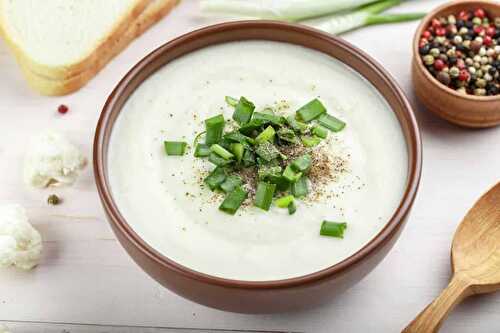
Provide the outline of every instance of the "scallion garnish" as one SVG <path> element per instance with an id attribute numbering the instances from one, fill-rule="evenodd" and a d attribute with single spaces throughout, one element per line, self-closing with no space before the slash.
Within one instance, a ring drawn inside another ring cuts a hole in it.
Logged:
<path id="1" fill-rule="evenodd" d="M 294 200 L 294 196 L 292 195 L 287 195 L 276 200 L 275 203 L 277 207 L 283 208 L 287 208 Z"/>
<path id="2" fill-rule="evenodd" d="M 305 154 L 296 159 L 291 163 L 291 167 L 297 172 L 307 172 L 310 168 L 312 164 L 312 160 L 310 155 L 309 154 Z"/>
<path id="3" fill-rule="evenodd" d="M 222 114 L 210 118 L 205 120 L 206 134 L 205 143 L 209 145 L 216 144 L 221 140 L 225 124 L 225 120 Z"/>
<path id="4" fill-rule="evenodd" d="M 265 182 L 259 182 L 256 190 L 255 199 L 254 205 L 264 210 L 268 211 L 272 203 L 273 196 L 277 185 Z"/>
<path id="5" fill-rule="evenodd" d="M 308 103 L 300 108 L 300 109 L 296 111 L 297 116 L 302 120 L 305 122 L 309 122 L 317 118 L 321 115 L 325 113 L 326 113 L 326 109 L 321 102 L 317 99 L 314 99 Z"/>
<path id="6" fill-rule="evenodd" d="M 204 183 L 209 187 L 211 191 L 213 191 L 219 188 L 221 184 L 225 181 L 226 177 L 226 173 L 224 169 L 220 167 L 216 167 L 204 180 Z"/>
<path id="7" fill-rule="evenodd" d="M 232 192 L 236 187 L 238 187 L 243 184 L 241 177 L 234 175 L 229 175 L 220 186 L 221 189 L 226 193 Z"/>
<path id="8" fill-rule="evenodd" d="M 238 103 L 239 102 L 238 99 L 235 98 L 230 96 L 225 96 L 225 100 L 227 104 L 233 107 L 235 107 Z"/>
<path id="9" fill-rule="evenodd" d="M 345 126 L 344 122 L 328 114 L 322 103 L 316 98 L 296 111 L 296 117 L 290 116 L 286 118 L 276 113 L 273 109 L 268 107 L 259 112 L 254 112 L 255 105 L 243 97 L 238 100 L 226 95 L 226 102 L 235 108 L 233 115 L 234 121 L 229 120 L 232 131 L 224 132 L 226 122 L 222 114 L 210 118 L 205 120 L 205 132 L 197 134 L 193 144 L 195 157 L 206 158 L 217 167 L 202 181 L 213 191 L 222 191 L 227 195 L 218 209 L 234 215 L 250 193 L 254 193 L 252 199 L 255 206 L 268 211 L 274 199 L 276 207 L 287 208 L 290 215 L 296 212 L 295 199 L 306 197 L 309 193 L 309 177 L 315 177 L 315 173 L 310 170 L 314 168 L 313 161 L 321 151 L 312 149 L 328 136 L 328 130 L 339 131 Z M 341 238 L 346 225 L 324 221 L 321 234 Z M 187 147 L 185 142 L 164 141 L 165 150 L 168 155 L 183 155 Z M 205 143 L 198 143 L 199 138 L 205 133 Z M 316 181 L 317 177 L 310 180 Z"/>
<path id="10" fill-rule="evenodd" d="M 208 157 L 208 161 L 209 161 L 215 165 L 218 166 L 225 166 L 230 164 L 234 162 L 234 160 L 228 159 L 226 159 L 213 152 L 211 152 Z"/>
<path id="11" fill-rule="evenodd" d="M 347 223 L 342 223 L 332 222 L 324 220 L 321 225 L 320 234 L 320 235 L 333 237 L 340 238 L 344 238 L 344 232 L 347 227 Z"/>
<path id="12" fill-rule="evenodd" d="M 334 132 L 338 132 L 342 130 L 345 127 L 346 123 L 339 119 L 329 114 L 323 114 L 317 119 L 318 123 Z"/>
<path id="13" fill-rule="evenodd" d="M 223 159 L 228 160 L 232 159 L 234 156 L 233 154 L 218 144 L 213 144 L 210 148 L 211 151 L 216 154 L 223 158 Z"/>
<path id="14" fill-rule="evenodd" d="M 302 175 L 296 182 L 292 183 L 291 187 L 291 191 L 293 195 L 297 198 L 301 198 L 306 197 L 309 192 L 308 185 L 308 181 L 306 176 Z"/>
<path id="15" fill-rule="evenodd" d="M 177 156 L 181 156 L 184 155 L 187 147 L 187 143 L 185 142 L 171 141 L 164 141 L 164 148 L 167 155 Z"/>
<path id="16" fill-rule="evenodd" d="M 209 156 L 210 152 L 210 147 L 206 144 L 198 143 L 195 147 L 194 156 L 197 157 L 205 157 Z"/>
<path id="17" fill-rule="evenodd" d="M 320 138 L 316 136 L 302 136 L 301 139 L 302 143 L 307 147 L 313 147 L 317 145 L 321 142 L 321 138 Z"/>
<path id="18" fill-rule="evenodd" d="M 283 173 L 283 177 L 289 181 L 289 182 L 294 183 L 302 176 L 302 172 L 298 172 L 294 171 L 291 165 L 288 165 Z"/>
<path id="19" fill-rule="evenodd" d="M 233 191 L 227 194 L 223 202 L 222 203 L 219 207 L 220 210 L 232 215 L 234 215 L 244 201 L 247 197 L 248 196 L 248 192 L 244 190 L 244 189 L 240 187 L 236 187 Z"/>
<path id="20" fill-rule="evenodd" d="M 238 162 L 241 162 L 243 157 L 244 151 L 245 149 L 243 144 L 239 143 L 234 143 L 230 145 L 230 148 L 232 152 L 235 156 Z"/>
<path id="21" fill-rule="evenodd" d="M 320 125 L 319 125 L 312 127 L 312 134 L 323 139 L 327 138 L 328 134 L 328 129 Z"/>
<path id="22" fill-rule="evenodd" d="M 293 215 L 296 211 L 296 206 L 294 201 L 292 201 L 288 206 L 288 211 L 289 215 Z"/>
<path id="23" fill-rule="evenodd" d="M 258 145 L 255 150 L 256 154 L 263 159 L 268 162 L 276 158 L 280 155 L 279 151 L 274 145 L 267 141 L 266 141 L 261 144 Z"/>
<path id="24" fill-rule="evenodd" d="M 265 130 L 260 133 L 255 139 L 255 140 L 257 144 L 261 144 L 266 141 L 271 141 L 271 143 L 275 135 L 275 131 L 273 127 L 272 126 L 268 126 Z"/>
<path id="25" fill-rule="evenodd" d="M 239 102 L 235 105 L 235 110 L 232 117 L 237 123 L 241 125 L 245 124 L 250 121 L 251 118 L 255 108 L 255 105 L 244 97 L 240 97 L 240 98 Z"/>

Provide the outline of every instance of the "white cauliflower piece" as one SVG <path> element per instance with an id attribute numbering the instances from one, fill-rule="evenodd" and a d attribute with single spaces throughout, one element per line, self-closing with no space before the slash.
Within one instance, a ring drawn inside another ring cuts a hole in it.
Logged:
<path id="1" fill-rule="evenodd" d="M 39 233 L 29 222 L 23 207 L 15 204 L 0 205 L 0 268 L 5 268 L 13 265 L 21 269 L 29 270 L 37 265 L 41 255 L 42 247 L 42 240 Z"/>
<path id="2" fill-rule="evenodd" d="M 79 171 L 83 169 L 86 164 L 86 160 L 82 153 L 62 134 L 58 132 L 49 130 L 33 138 L 25 158 L 24 171 L 24 179 L 27 184 L 38 188 L 42 188 L 51 185 L 58 185 L 63 184 L 70 185 L 74 183 L 79 175 Z"/>

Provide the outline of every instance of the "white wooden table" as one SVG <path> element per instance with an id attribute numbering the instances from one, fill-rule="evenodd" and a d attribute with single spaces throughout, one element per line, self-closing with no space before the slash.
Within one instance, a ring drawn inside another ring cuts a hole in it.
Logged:
<path id="1" fill-rule="evenodd" d="M 5 45 L 0 43 L 0 202 L 11 201 L 23 204 L 28 210 L 30 219 L 43 235 L 45 251 L 40 266 L 30 273 L 8 269 L 0 272 L 0 321 L 16 332 L 212 332 L 220 330 L 239 331 L 362 332 L 399 332 L 446 284 L 450 275 L 449 260 L 450 244 L 455 228 L 467 210 L 483 191 L 500 179 L 500 128 L 471 131 L 452 126 L 427 113 L 415 100 L 410 83 L 410 43 L 416 23 L 368 28 L 345 35 L 346 39 L 365 50 L 384 65 L 396 78 L 414 105 L 423 136 L 424 166 L 420 191 L 408 224 L 396 246 L 383 262 L 363 281 L 325 306 L 304 312 L 261 316 L 226 313 L 201 306 L 181 298 L 163 288 L 145 274 L 127 255 L 116 240 L 104 218 L 95 188 L 91 167 L 87 169 L 74 187 L 39 191 L 28 188 L 22 183 L 22 157 L 29 137 L 45 128 L 54 128 L 66 131 L 72 140 L 79 145 L 90 159 L 93 133 L 102 105 L 112 88 L 131 66 L 150 51 L 172 38 L 195 28 L 216 21 L 198 18 L 195 0 L 185 0 L 172 14 L 134 43 L 85 88 L 73 95 L 57 98 L 40 97 L 28 89 Z M 500 332 L 500 294 L 469 299 L 453 313 L 443 328 L 443 332 Z M 401 10 L 428 10 L 445 1 L 416 1 L 402 6 Z M 56 193 L 64 198 L 64 204 L 54 207 L 48 206 L 45 201 L 50 193 Z M 72 108 L 64 117 L 56 113 L 56 109 L 63 102 Z"/>

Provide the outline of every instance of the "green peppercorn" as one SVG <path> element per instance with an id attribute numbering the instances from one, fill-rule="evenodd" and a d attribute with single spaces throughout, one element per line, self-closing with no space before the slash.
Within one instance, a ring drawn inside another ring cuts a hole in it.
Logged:
<path id="1" fill-rule="evenodd" d="M 471 66 L 472 67 L 468 67 L 468 70 L 470 74 L 476 74 L 476 68 Z"/>
<path id="2" fill-rule="evenodd" d="M 469 30 L 465 27 L 461 27 L 463 28 L 460 28 L 458 32 L 460 35 L 464 35 L 468 33 Z"/>
<path id="3" fill-rule="evenodd" d="M 500 28 L 500 17 L 496 17 L 498 18 L 495 18 L 494 23 L 497 28 Z"/>
<path id="4" fill-rule="evenodd" d="M 465 94 L 467 93 L 467 91 L 465 87 L 461 87 L 456 90 L 456 91 L 460 93 Z"/>
<path id="5" fill-rule="evenodd" d="M 432 65 L 434 62 L 434 57 L 432 55 L 428 54 L 423 57 L 423 60 L 426 65 Z"/>
<path id="6" fill-rule="evenodd" d="M 474 89 L 474 95 L 479 96 L 485 96 L 486 94 L 486 90 L 482 88 L 476 88 L 478 89 Z"/>
<path id="7" fill-rule="evenodd" d="M 476 86 L 479 88 L 485 88 L 486 86 L 486 80 L 481 78 L 478 78 L 476 81 Z"/>
<path id="8" fill-rule="evenodd" d="M 481 68 L 481 64 L 478 62 L 474 62 L 473 66 L 477 69 L 480 69 Z"/>
<path id="9" fill-rule="evenodd" d="M 454 15 L 449 15 L 447 19 L 449 24 L 453 24 L 452 25 L 456 24 L 456 19 Z"/>
<path id="10" fill-rule="evenodd" d="M 439 56 L 440 54 L 440 50 L 437 48 L 432 48 L 429 52 L 429 54 L 433 56 L 435 58 Z"/>
<path id="11" fill-rule="evenodd" d="M 473 24 L 476 25 L 481 25 L 482 23 L 482 19 L 478 17 L 474 17 L 472 21 Z"/>
<path id="12" fill-rule="evenodd" d="M 47 200 L 48 204 L 53 205 L 57 205 L 61 203 L 61 200 L 57 195 L 53 194 L 49 196 Z"/>
<path id="13" fill-rule="evenodd" d="M 466 65 L 471 66 L 474 64 L 473 60 L 470 58 L 466 58 L 465 61 Z"/>
<path id="14" fill-rule="evenodd" d="M 485 81 L 489 82 L 493 80 L 493 78 L 489 73 L 485 73 L 487 74 L 483 74 L 485 75 L 483 76 Z"/>
<path id="15" fill-rule="evenodd" d="M 455 66 L 454 66 L 450 68 L 449 73 L 452 78 L 457 78 L 459 76 L 460 72 L 459 68 Z"/>
<path id="16" fill-rule="evenodd" d="M 488 61 L 488 57 L 484 56 L 482 58 L 481 56 L 481 61 L 479 62 L 483 65 L 484 65 L 488 64 L 489 60 Z"/>
<path id="17" fill-rule="evenodd" d="M 481 69 L 477 69 L 475 73 L 476 77 L 481 78 L 483 77 L 484 73 Z"/>

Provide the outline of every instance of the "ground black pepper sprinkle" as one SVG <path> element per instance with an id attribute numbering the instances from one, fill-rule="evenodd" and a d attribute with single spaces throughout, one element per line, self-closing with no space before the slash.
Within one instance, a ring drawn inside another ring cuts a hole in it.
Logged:
<path id="1" fill-rule="evenodd" d="M 451 15 L 444 17 L 434 18 L 427 29 L 423 32 L 419 44 L 419 53 L 424 64 L 430 73 L 441 83 L 461 93 L 479 96 L 494 96 L 500 94 L 500 17 L 492 18 L 482 7 L 472 11 L 462 11 L 456 15 Z"/>

